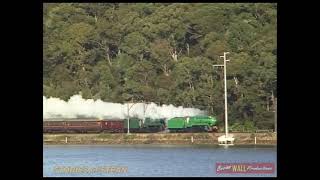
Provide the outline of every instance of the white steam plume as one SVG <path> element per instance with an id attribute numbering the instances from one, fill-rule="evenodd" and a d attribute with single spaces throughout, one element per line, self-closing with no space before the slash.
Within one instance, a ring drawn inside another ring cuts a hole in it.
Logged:
<path id="1" fill-rule="evenodd" d="M 43 115 L 44 119 L 53 118 L 88 118 L 111 119 L 123 119 L 127 118 L 127 104 L 104 102 L 99 99 L 95 101 L 92 99 L 83 99 L 81 95 L 73 95 L 67 102 L 62 100 L 58 98 L 47 98 L 43 95 Z M 161 118 L 170 119 L 168 118 L 200 115 L 205 115 L 205 112 L 199 109 L 191 108 L 176 107 L 172 105 L 166 105 L 158 106 L 157 104 L 153 103 L 146 104 L 140 103 L 133 104 L 129 102 L 130 112 L 129 111 L 130 117 L 136 117 L 142 119 L 145 113 L 145 117 L 154 119 Z"/>

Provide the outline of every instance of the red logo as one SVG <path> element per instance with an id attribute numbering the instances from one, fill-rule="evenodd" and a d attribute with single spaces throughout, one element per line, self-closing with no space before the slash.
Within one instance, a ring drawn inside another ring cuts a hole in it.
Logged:
<path id="1" fill-rule="evenodd" d="M 217 174 L 228 173 L 253 173 L 258 174 L 262 173 L 267 174 L 271 174 L 275 172 L 275 167 L 274 163 L 216 163 L 216 172 Z"/>

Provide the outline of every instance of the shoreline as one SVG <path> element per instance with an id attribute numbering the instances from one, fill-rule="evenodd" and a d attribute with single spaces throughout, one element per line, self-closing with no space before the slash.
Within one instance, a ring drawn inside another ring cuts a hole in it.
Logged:
<path id="1" fill-rule="evenodd" d="M 225 133 L 132 133 L 128 135 L 125 133 L 102 133 L 100 134 L 43 134 L 43 144 L 46 145 L 218 145 L 218 137 Z M 235 138 L 234 145 L 277 145 L 277 133 L 232 133 Z"/>

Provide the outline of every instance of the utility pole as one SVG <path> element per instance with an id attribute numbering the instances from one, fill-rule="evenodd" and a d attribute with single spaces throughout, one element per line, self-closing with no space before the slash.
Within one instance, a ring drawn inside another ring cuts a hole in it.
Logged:
<path id="1" fill-rule="evenodd" d="M 143 124 L 145 121 L 145 114 L 148 106 L 149 105 L 145 103 L 145 101 L 142 101 L 143 105 Z"/>
<path id="2" fill-rule="evenodd" d="M 277 132 L 277 98 L 275 98 L 274 104 L 275 102 L 274 106 L 275 110 L 274 108 L 275 116 L 275 126 L 274 124 L 275 128 L 274 132 Z"/>
<path id="3" fill-rule="evenodd" d="M 227 60 L 226 57 L 226 55 L 230 53 L 228 52 L 224 52 L 224 55 L 219 57 L 223 58 L 224 62 L 224 64 L 216 65 L 211 65 L 214 67 L 219 66 L 223 66 L 224 68 L 224 89 L 225 105 L 225 137 L 228 138 L 228 118 L 227 101 L 227 86 L 226 69 L 226 62 L 231 60 Z"/>
<path id="4" fill-rule="evenodd" d="M 277 97 L 276 99 L 273 93 L 273 90 L 271 96 L 271 97 L 273 104 L 273 112 L 275 113 L 274 116 L 274 132 L 277 132 Z"/>
<path id="5" fill-rule="evenodd" d="M 146 110 L 144 101 L 142 101 L 143 105 L 143 116 L 142 123 L 144 123 L 145 119 L 145 112 Z"/>
<path id="6" fill-rule="evenodd" d="M 130 107 L 128 102 L 127 104 L 127 120 L 128 126 L 127 133 L 129 136 L 130 132 L 129 128 L 130 126 L 129 121 L 130 117 L 129 113 L 131 108 L 137 103 L 133 103 L 133 99 L 132 101 L 132 105 Z"/>
<path id="7" fill-rule="evenodd" d="M 129 127 L 130 126 L 129 123 L 129 109 L 130 111 L 129 107 L 129 103 L 127 103 L 127 125 L 128 129 L 127 130 L 127 134 L 130 134 Z"/>

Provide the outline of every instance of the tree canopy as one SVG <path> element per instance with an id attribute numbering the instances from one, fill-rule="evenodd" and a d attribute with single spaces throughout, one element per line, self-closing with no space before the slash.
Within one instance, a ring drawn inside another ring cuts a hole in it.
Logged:
<path id="1" fill-rule="evenodd" d="M 48 3 L 44 5 L 43 20 L 43 78 L 44 96 L 53 96 L 66 100 L 71 96 L 80 92 L 84 98 L 100 99 L 105 101 L 122 103 L 133 100 L 200 108 L 223 120 L 224 107 L 223 68 L 213 68 L 212 64 L 222 64 L 223 60 L 219 57 L 226 51 L 230 52 L 227 70 L 229 118 L 230 124 L 249 124 L 259 128 L 272 128 L 274 120 L 272 109 L 272 96 L 276 97 L 277 79 L 276 75 L 277 55 L 277 5 L 272 3 L 168 3 Z"/>

